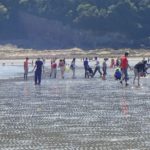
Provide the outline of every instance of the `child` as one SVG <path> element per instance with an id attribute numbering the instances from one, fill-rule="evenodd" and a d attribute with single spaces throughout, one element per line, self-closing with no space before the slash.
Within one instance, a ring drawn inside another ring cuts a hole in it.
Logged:
<path id="1" fill-rule="evenodd" d="M 121 58 L 117 57 L 115 66 L 118 67 L 120 66 L 120 59 Z"/>
<path id="2" fill-rule="evenodd" d="M 86 70 L 85 73 L 85 78 L 89 78 L 89 77 L 93 78 L 93 72 L 92 68 L 88 65 Z"/>
<path id="3" fill-rule="evenodd" d="M 116 80 L 121 80 L 121 70 L 118 68 L 116 68 L 114 76 Z"/>
<path id="4" fill-rule="evenodd" d="M 115 66 L 115 61 L 113 57 L 111 60 L 110 68 L 114 68 Z"/>

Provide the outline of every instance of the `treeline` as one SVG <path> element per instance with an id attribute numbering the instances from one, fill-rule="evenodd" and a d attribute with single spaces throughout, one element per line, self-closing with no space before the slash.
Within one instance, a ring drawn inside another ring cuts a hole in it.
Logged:
<path id="1" fill-rule="evenodd" d="M 19 29 L 14 27 L 18 19 L 18 14 L 23 11 L 24 12 L 51 20 L 56 20 L 61 21 L 64 25 L 68 25 L 72 27 L 77 29 L 89 31 L 96 35 L 96 36 L 107 33 L 119 33 L 125 35 L 126 37 L 135 41 L 142 41 L 145 45 L 150 43 L 150 0 L 0 0 L 0 28 L 3 30 L 0 30 L 1 34 L 5 34 L 7 31 L 11 31 L 12 27 L 14 32 Z"/>

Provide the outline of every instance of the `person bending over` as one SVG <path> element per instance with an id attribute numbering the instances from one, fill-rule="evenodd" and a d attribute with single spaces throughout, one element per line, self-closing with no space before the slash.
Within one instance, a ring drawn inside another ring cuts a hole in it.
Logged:
<path id="1" fill-rule="evenodd" d="M 133 84 L 135 84 L 135 81 L 138 76 L 138 86 L 140 86 L 140 78 L 141 76 L 145 76 L 146 74 L 147 67 L 146 69 L 146 67 L 147 61 L 143 60 L 145 61 L 139 62 L 134 66 L 134 77 Z"/>

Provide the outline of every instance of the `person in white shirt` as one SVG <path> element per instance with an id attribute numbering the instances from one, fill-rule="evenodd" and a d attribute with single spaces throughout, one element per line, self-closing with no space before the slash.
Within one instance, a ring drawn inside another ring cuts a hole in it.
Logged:
<path id="1" fill-rule="evenodd" d="M 101 78 L 102 74 L 102 73 L 100 69 L 100 63 L 97 57 L 95 57 L 96 64 L 94 65 L 96 65 L 93 75 L 93 78 L 98 70 L 99 73 Z"/>

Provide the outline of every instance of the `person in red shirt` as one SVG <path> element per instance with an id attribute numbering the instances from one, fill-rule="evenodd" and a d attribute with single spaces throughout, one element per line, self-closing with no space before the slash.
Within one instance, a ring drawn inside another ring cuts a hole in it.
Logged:
<path id="1" fill-rule="evenodd" d="M 54 59 L 51 63 L 51 68 L 50 79 L 52 77 L 56 78 L 57 72 L 57 64 Z"/>
<path id="2" fill-rule="evenodd" d="M 30 64 L 28 62 L 29 58 L 27 56 L 24 62 L 24 80 L 27 80 L 29 67 L 28 65 Z"/>
<path id="3" fill-rule="evenodd" d="M 122 73 L 122 77 L 120 83 L 123 84 L 123 80 L 125 80 L 126 86 L 128 86 L 128 83 L 127 82 L 129 78 L 128 77 L 128 67 L 130 67 L 131 68 L 128 63 L 128 58 L 129 52 L 125 52 L 125 55 L 121 57 L 121 62 L 120 66 Z"/>

